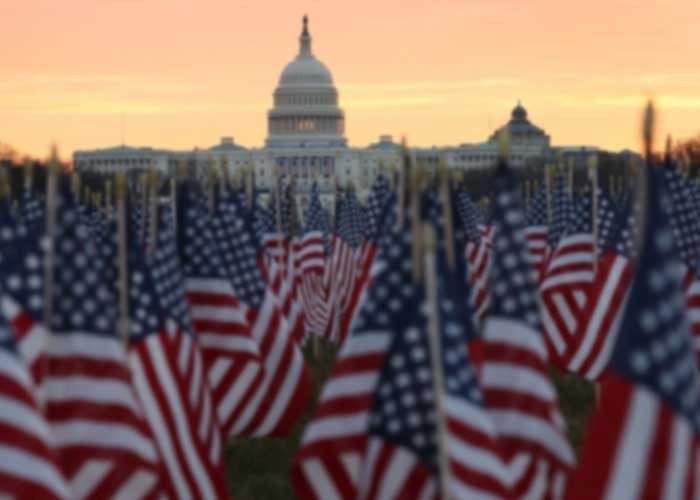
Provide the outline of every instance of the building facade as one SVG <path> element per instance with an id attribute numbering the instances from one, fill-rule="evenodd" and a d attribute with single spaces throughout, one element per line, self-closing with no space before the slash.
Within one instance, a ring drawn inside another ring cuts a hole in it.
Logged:
<path id="1" fill-rule="evenodd" d="M 77 172 L 90 171 L 107 174 L 120 170 L 144 170 L 152 166 L 169 176 L 183 160 L 196 169 L 204 167 L 210 162 L 225 163 L 232 174 L 244 167 L 254 167 L 256 186 L 262 190 L 270 189 L 278 176 L 284 180 L 294 179 L 302 209 L 308 202 L 308 192 L 314 180 L 319 184 L 323 203 L 332 207 L 334 185 L 352 183 L 361 197 L 365 195 L 382 166 L 396 166 L 400 158 L 400 145 L 389 135 L 383 135 L 374 143 L 366 147 L 351 147 L 347 144 L 344 112 L 339 105 L 339 96 L 330 71 L 313 53 L 308 18 L 304 15 L 298 54 L 282 71 L 273 94 L 273 106 L 267 113 L 268 122 L 266 144 L 260 148 L 246 148 L 236 144 L 232 137 L 223 137 L 220 143 L 210 148 L 179 151 L 121 146 L 105 149 L 73 152 L 73 165 Z M 506 124 L 495 131 L 485 142 L 447 147 L 413 148 L 418 161 L 430 167 L 438 164 L 440 156 L 444 155 L 449 168 L 456 169 L 486 168 L 495 164 L 498 154 L 497 136 L 502 128 L 507 128 L 511 136 L 510 163 L 515 166 L 523 166 L 534 160 L 547 160 L 553 153 L 549 136 L 540 128 L 532 124 L 524 107 L 518 102 Z"/>

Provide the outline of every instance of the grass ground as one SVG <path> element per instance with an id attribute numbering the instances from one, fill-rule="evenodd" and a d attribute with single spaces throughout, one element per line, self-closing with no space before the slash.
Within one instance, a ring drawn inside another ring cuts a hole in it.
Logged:
<path id="1" fill-rule="evenodd" d="M 305 426 L 313 411 L 314 406 L 322 385 L 331 372 L 335 352 L 330 345 L 320 345 L 316 353 L 306 352 L 308 363 L 314 373 L 314 396 L 304 419 L 288 438 L 236 439 L 230 442 L 226 450 L 227 473 L 230 490 L 236 500 L 285 500 L 295 498 L 289 478 L 289 468 L 300 441 Z M 591 384 L 571 375 L 564 375 L 553 371 L 551 375 L 558 392 L 562 411 L 567 422 L 567 426 L 573 446 L 578 450 L 581 444 L 587 418 L 593 405 L 594 391 Z"/>

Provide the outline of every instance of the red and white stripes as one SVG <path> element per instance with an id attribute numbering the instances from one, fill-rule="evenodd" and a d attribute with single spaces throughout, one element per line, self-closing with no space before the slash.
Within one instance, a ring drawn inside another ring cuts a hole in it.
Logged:
<path id="1" fill-rule="evenodd" d="M 251 335 L 245 306 L 238 301 L 228 280 L 216 279 L 186 278 L 185 286 L 193 324 L 204 359 L 205 372 L 210 384 L 218 418 L 225 435 L 230 435 L 235 421 L 244 408 L 248 400 L 255 394 L 257 386 L 263 375 L 260 347 Z"/>
<path id="2" fill-rule="evenodd" d="M 366 447 L 369 412 L 383 360 L 391 338 L 390 331 L 373 331 L 351 336 L 341 349 L 332 375 L 324 387 L 314 417 L 308 425 L 293 470 L 293 478 L 297 492 L 304 498 L 324 500 L 334 498 L 356 498 L 358 481 Z"/>
<path id="3" fill-rule="evenodd" d="M 566 498 L 573 500 L 586 499 L 617 500 L 698 498 L 700 494 L 700 477 L 697 473 L 700 454 L 700 448 L 693 425 L 644 386 L 634 385 L 616 375 L 612 375 L 605 380 L 599 405 L 607 411 L 597 413 L 589 426 L 589 433 L 600 438 L 587 440 L 582 455 L 582 461 L 570 484 Z"/>
<path id="4" fill-rule="evenodd" d="M 574 341 L 562 358 L 562 365 L 569 372 L 578 374 L 589 380 L 596 380 L 601 377 L 608 365 L 621 319 L 623 315 L 633 276 L 633 270 L 628 258 L 613 252 L 604 252 L 598 262 L 594 281 L 590 288 L 585 305 L 579 316 L 578 328 Z"/>
<path id="5" fill-rule="evenodd" d="M 167 476 L 178 497 L 187 498 L 215 499 L 227 495 L 223 464 L 223 443 L 219 424 L 216 416 L 199 346 L 191 336 L 183 334 L 174 324 L 170 323 L 167 331 L 149 335 L 133 344 L 130 351 L 129 361 L 133 376 L 135 390 L 143 404 L 144 412 L 162 454 Z"/>
<path id="6" fill-rule="evenodd" d="M 550 352 L 550 359 L 557 365 L 573 343 L 578 329 L 578 324 L 588 296 L 588 292 L 594 276 L 595 258 L 593 236 L 589 234 L 579 233 L 565 236 L 560 242 L 548 263 L 540 285 L 541 315 L 545 336 Z"/>
<path id="7" fill-rule="evenodd" d="M 34 385 L 24 362 L 14 353 L 8 349 L 0 348 L 0 498 L 24 498 L 67 499 L 71 497 L 68 487 L 58 465 L 58 458 L 54 449 L 49 427 L 37 404 L 34 393 Z"/>

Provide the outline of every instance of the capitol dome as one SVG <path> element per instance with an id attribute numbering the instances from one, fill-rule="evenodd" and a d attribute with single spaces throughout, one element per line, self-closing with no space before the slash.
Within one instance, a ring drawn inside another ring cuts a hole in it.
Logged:
<path id="1" fill-rule="evenodd" d="M 274 107 L 268 113 L 268 137 L 266 143 L 267 147 L 278 147 L 295 146 L 299 147 L 330 146 L 344 147 L 347 143 L 344 134 L 344 113 L 338 106 L 338 94 L 333 82 L 332 75 L 326 66 L 314 56 L 311 50 L 311 38 L 308 27 L 308 17 L 304 15 L 302 30 L 299 40 L 299 54 L 283 69 L 274 93 Z"/>
<path id="2" fill-rule="evenodd" d="M 308 32 L 308 18 L 305 17 L 304 27 L 300 40 L 300 51 L 296 58 L 286 65 L 280 76 L 279 82 L 278 86 L 294 86 L 306 84 L 315 85 L 333 85 L 332 77 L 330 72 L 324 64 L 313 56 L 310 45 L 311 38 Z"/>

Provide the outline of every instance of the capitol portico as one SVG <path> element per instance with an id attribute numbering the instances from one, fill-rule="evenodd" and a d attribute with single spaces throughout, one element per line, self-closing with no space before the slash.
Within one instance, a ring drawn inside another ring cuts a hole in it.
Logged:
<path id="1" fill-rule="evenodd" d="M 348 147 L 345 132 L 345 115 L 339 104 L 341 100 L 328 67 L 314 55 L 308 17 L 304 16 L 297 54 L 283 69 L 273 94 L 273 106 L 267 113 L 268 131 L 263 148 L 246 148 L 235 143 L 233 137 L 223 137 L 220 143 L 210 148 L 180 151 L 122 146 L 104 149 L 74 152 L 73 161 L 76 170 L 109 173 L 119 170 L 142 170 L 154 166 L 166 174 L 172 173 L 179 162 L 186 161 L 195 169 L 206 166 L 209 161 L 225 162 L 232 174 L 245 166 L 254 166 L 257 187 L 264 190 L 273 186 L 277 174 L 283 178 L 294 178 L 302 207 L 306 205 L 308 191 L 314 180 L 319 183 L 324 204 L 331 205 L 334 185 L 352 182 L 360 196 L 364 196 L 382 166 L 398 164 L 400 148 L 390 135 L 381 135 L 378 141 L 366 147 Z M 510 161 L 513 166 L 525 166 L 529 161 L 547 159 L 553 155 L 549 136 L 541 129 L 531 123 L 524 107 L 518 102 L 505 126 L 509 129 L 512 139 Z M 413 148 L 419 161 L 431 166 L 436 164 L 440 155 L 444 154 L 449 167 L 455 169 L 485 168 L 494 164 L 497 156 L 496 130 L 486 142 L 448 147 Z"/>

